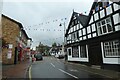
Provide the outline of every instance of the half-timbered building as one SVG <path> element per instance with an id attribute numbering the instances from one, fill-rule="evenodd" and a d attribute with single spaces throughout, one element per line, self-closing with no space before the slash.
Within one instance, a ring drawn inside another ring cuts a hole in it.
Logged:
<path id="1" fill-rule="evenodd" d="M 68 61 L 80 61 L 81 63 L 86 62 L 90 65 L 97 65 L 101 67 L 102 68 L 112 69 L 116 70 L 120 70 L 119 68 L 120 66 L 120 60 L 119 62 L 120 56 L 120 2 L 112 2 L 110 1 L 106 2 L 102 2 L 98 1 L 100 2 L 94 2 L 91 9 L 88 17 L 83 19 L 85 25 L 81 28 L 80 26 L 79 27 L 78 31 L 76 27 L 75 31 L 71 34 L 71 33 L 70 32 L 73 28 L 69 26 L 72 26 L 72 22 L 75 20 L 71 18 L 71 20 L 66 33 L 65 35 L 67 39 L 66 48 L 67 46 L 68 57 Z M 78 54 L 78 59 L 75 57 L 73 56 L 77 54 Z M 82 25 L 81 21 L 80 24 L 78 19 L 78 25 L 80 25 Z M 80 16 L 78 17 L 82 19 L 82 17 Z M 76 37 L 75 35 L 71 35 L 74 34 L 76 34 Z M 74 25 L 76 26 L 75 23 Z M 78 40 L 75 39 L 77 38 Z M 84 16 L 83 14 L 82 16 Z M 70 38 L 71 36 L 71 40 Z M 77 37 L 78 36 L 80 37 Z"/>

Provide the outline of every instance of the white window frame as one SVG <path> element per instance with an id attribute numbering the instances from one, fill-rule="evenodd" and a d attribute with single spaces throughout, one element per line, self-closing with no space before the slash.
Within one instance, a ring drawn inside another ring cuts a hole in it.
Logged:
<path id="1" fill-rule="evenodd" d="M 91 33 L 91 27 L 89 25 L 87 28 L 87 32 L 88 34 Z"/>
<path id="2" fill-rule="evenodd" d="M 107 57 L 120 57 L 120 53 L 119 50 L 120 50 L 118 46 L 120 46 L 120 41 L 119 40 L 116 40 L 112 41 L 108 41 L 103 43 L 104 51 L 104 56 Z M 116 43 L 117 41 L 117 45 Z"/>
<path id="3" fill-rule="evenodd" d="M 114 25 L 120 23 L 120 14 L 118 13 L 114 14 L 113 17 Z"/>
<path id="4" fill-rule="evenodd" d="M 79 47 L 79 54 L 80 58 L 88 58 L 88 49 L 87 45 L 85 45 L 86 49 L 86 57 L 81 57 L 81 44 Z"/>
<path id="5" fill-rule="evenodd" d="M 100 21 L 101 22 L 97 22 L 97 25 L 98 35 L 101 35 L 107 34 L 113 32 L 113 30 L 111 19 L 110 17 L 109 17 L 105 19 Z M 108 29 L 107 24 L 109 24 L 111 26 L 112 30 L 112 31 L 109 32 Z M 106 32 L 104 34 L 103 28 L 105 25 Z M 102 26 L 102 21 L 105 21 L 105 24 L 103 25 Z M 102 32 L 103 33 L 99 34 L 101 33 L 99 32 L 101 28 Z M 106 19 L 107 21 L 107 19 L 111 21 L 107 23 Z M 98 26 L 98 23 L 100 23 L 100 26 Z"/>
<path id="6" fill-rule="evenodd" d="M 96 29 L 95 24 L 92 24 L 91 27 L 92 28 L 92 32 L 96 31 Z"/>
<path id="7" fill-rule="evenodd" d="M 99 19 L 98 12 L 94 14 L 95 21 Z"/>

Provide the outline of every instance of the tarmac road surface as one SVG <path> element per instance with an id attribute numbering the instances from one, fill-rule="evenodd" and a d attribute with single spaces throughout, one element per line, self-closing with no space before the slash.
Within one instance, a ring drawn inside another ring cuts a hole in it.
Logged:
<path id="1" fill-rule="evenodd" d="M 29 77 L 30 79 L 39 78 L 56 78 L 65 79 L 69 78 L 76 79 L 91 79 L 91 80 L 95 78 L 96 79 L 97 77 L 97 80 L 99 79 L 102 80 L 111 80 L 107 77 L 103 76 L 93 73 L 87 71 L 79 68 L 78 66 L 72 64 L 64 63 L 64 61 L 63 61 L 60 59 L 59 59 L 52 57 L 44 57 L 42 61 L 37 61 L 32 64 L 29 70 Z"/>

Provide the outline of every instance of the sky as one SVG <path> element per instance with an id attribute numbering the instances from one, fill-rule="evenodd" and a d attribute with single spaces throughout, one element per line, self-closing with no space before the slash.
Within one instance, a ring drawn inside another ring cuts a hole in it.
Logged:
<path id="1" fill-rule="evenodd" d="M 32 46 L 33 47 L 37 46 L 39 43 L 40 41 L 43 44 L 51 46 L 53 42 L 54 42 L 62 44 L 62 43 L 64 39 L 64 27 L 63 23 L 65 22 L 65 28 L 67 28 L 73 11 L 87 15 L 89 14 L 89 9 L 90 11 L 93 1 L 94 0 L 33 0 L 4 0 L 2 9 L 2 13 L 7 16 L 19 22 L 23 25 L 24 29 L 29 37 L 32 38 L 33 41 Z M 62 26 L 59 26 L 61 22 Z"/>

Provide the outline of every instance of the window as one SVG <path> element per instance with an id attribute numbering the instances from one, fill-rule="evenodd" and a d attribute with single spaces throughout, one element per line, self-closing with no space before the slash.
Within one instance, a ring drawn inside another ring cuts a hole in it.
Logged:
<path id="1" fill-rule="evenodd" d="M 120 9 L 120 5 L 119 5 L 115 3 L 113 4 L 114 8 L 114 11 L 118 11 L 116 10 Z"/>
<path id="2" fill-rule="evenodd" d="M 96 37 L 96 33 L 93 33 L 93 37 Z"/>
<path id="3" fill-rule="evenodd" d="M 89 23 L 90 25 L 93 21 L 93 16 L 91 16 L 90 23 Z"/>
<path id="4" fill-rule="evenodd" d="M 71 49 L 68 49 L 68 55 L 71 56 Z"/>
<path id="5" fill-rule="evenodd" d="M 86 36 L 83 36 L 84 41 L 86 38 Z"/>
<path id="6" fill-rule="evenodd" d="M 120 23 L 120 16 L 118 12 L 117 14 L 113 15 L 114 23 L 115 24 L 116 24 Z"/>
<path id="7" fill-rule="evenodd" d="M 84 45 L 82 46 L 80 46 L 80 57 L 83 58 L 87 58 L 86 46 Z"/>
<path id="8" fill-rule="evenodd" d="M 107 15 L 111 14 L 112 13 L 112 9 L 111 5 L 107 7 L 106 10 Z"/>
<path id="9" fill-rule="evenodd" d="M 76 31 L 76 26 L 74 26 L 74 31 Z"/>
<path id="10" fill-rule="evenodd" d="M 91 38 L 91 34 L 90 35 L 89 33 L 88 38 Z"/>
<path id="11" fill-rule="evenodd" d="M 80 40 L 82 40 L 82 37 L 80 37 Z"/>
<path id="12" fill-rule="evenodd" d="M 84 27 L 80 24 L 79 23 L 81 29 L 82 28 Z"/>
<path id="13" fill-rule="evenodd" d="M 120 30 L 120 25 L 116 26 L 115 27 L 115 31 L 116 31 Z"/>
<path id="14" fill-rule="evenodd" d="M 86 35 L 86 31 L 84 27 L 82 30 L 83 30 L 83 35 Z"/>
<path id="15" fill-rule="evenodd" d="M 78 46 L 74 46 L 72 49 L 72 57 L 79 57 L 79 51 Z"/>
<path id="16" fill-rule="evenodd" d="M 82 33 L 80 29 L 79 32 L 79 37 L 82 36 Z"/>
<path id="17" fill-rule="evenodd" d="M 100 11 L 100 18 L 103 18 L 105 16 L 105 12 L 104 9 Z"/>
<path id="18" fill-rule="evenodd" d="M 79 29 L 79 25 L 77 23 L 77 31 Z"/>
<path id="19" fill-rule="evenodd" d="M 93 24 L 92 27 L 92 32 L 96 31 L 95 24 Z"/>
<path id="20" fill-rule="evenodd" d="M 106 19 L 105 19 L 97 23 L 98 34 L 100 35 L 108 33 L 113 31 L 112 24 L 111 25 L 111 20 L 112 19 L 108 18 Z"/>
<path id="21" fill-rule="evenodd" d="M 94 13 L 95 21 L 99 19 L 98 14 L 97 12 L 95 15 Z"/>
<path id="22" fill-rule="evenodd" d="M 104 42 L 104 53 L 105 57 L 120 57 L 120 41 L 119 40 L 116 40 L 112 41 Z"/>
<path id="23" fill-rule="evenodd" d="M 90 26 L 87 27 L 87 32 L 88 34 L 92 32 L 91 31 Z"/>
<path id="24" fill-rule="evenodd" d="M 75 20 L 75 24 L 79 23 L 77 22 L 79 21 Z"/>

